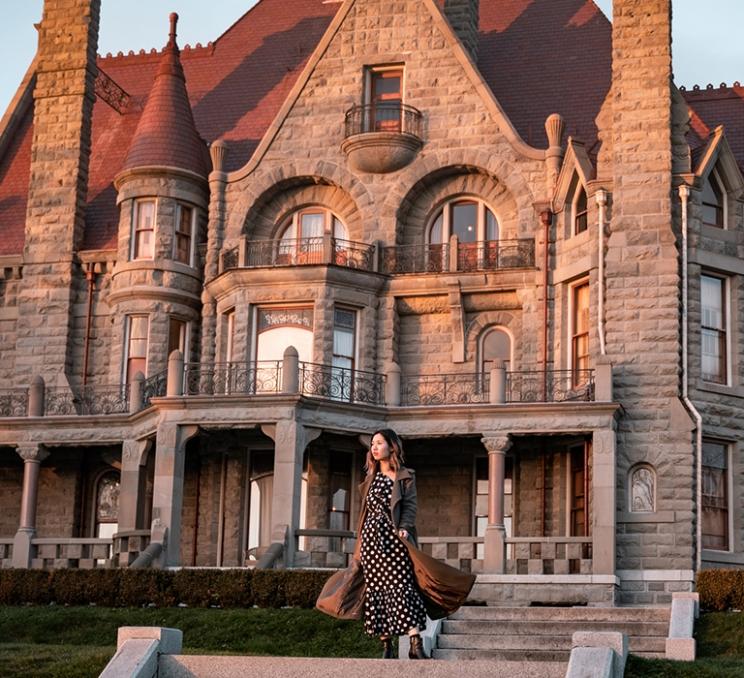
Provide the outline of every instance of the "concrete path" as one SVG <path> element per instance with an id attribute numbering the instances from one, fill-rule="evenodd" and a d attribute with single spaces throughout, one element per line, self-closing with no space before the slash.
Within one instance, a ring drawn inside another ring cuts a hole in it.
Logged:
<path id="1" fill-rule="evenodd" d="M 259 676 L 267 678 L 422 678 L 493 678 L 497 676 L 517 676 L 521 678 L 564 678 L 567 665 L 561 662 L 519 662 L 474 660 L 465 662 L 432 660 L 423 662 L 391 660 L 264 657 L 172 655 L 160 655 L 158 678 L 234 678 L 238 676 Z"/>

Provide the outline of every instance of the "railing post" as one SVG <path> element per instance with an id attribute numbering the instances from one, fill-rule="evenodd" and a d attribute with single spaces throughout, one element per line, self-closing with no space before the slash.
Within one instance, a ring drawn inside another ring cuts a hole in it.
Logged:
<path id="1" fill-rule="evenodd" d="M 29 389 L 28 412 L 28 416 L 32 416 L 36 417 L 44 415 L 45 385 L 44 379 L 38 374 L 32 381 Z"/>
<path id="2" fill-rule="evenodd" d="M 142 372 L 137 372 L 134 376 L 129 388 L 129 413 L 133 414 L 139 411 L 143 408 L 144 390 L 144 384 L 145 378 Z"/>
<path id="3" fill-rule="evenodd" d="M 322 253 L 323 258 L 322 261 L 326 264 L 334 264 L 334 239 L 330 233 L 324 233 L 322 241 L 323 255 Z"/>
<path id="4" fill-rule="evenodd" d="M 242 235 L 239 239 L 238 252 L 238 267 L 243 269 L 246 265 L 247 249 L 247 237 Z"/>
<path id="5" fill-rule="evenodd" d="M 384 393 L 384 404 L 388 406 L 400 406 L 401 402 L 401 368 L 394 362 L 390 362 L 387 367 L 386 372 L 386 377 Z"/>
<path id="6" fill-rule="evenodd" d="M 596 365 L 595 382 L 595 400 L 601 402 L 613 402 L 613 388 L 612 365 L 610 359 L 606 356 L 600 356 L 597 361 Z"/>
<path id="7" fill-rule="evenodd" d="M 382 245 L 381 241 L 377 240 L 372 245 L 373 249 L 372 254 L 372 264 L 371 269 L 375 272 L 381 272 L 382 260 Z"/>
<path id="8" fill-rule="evenodd" d="M 459 240 L 457 235 L 451 235 L 449 241 L 448 264 L 448 268 L 449 272 L 458 272 L 458 248 Z"/>
<path id="9" fill-rule="evenodd" d="M 493 404 L 504 404 L 506 401 L 506 372 L 504 362 L 500 360 L 495 360 L 492 368 L 490 371 L 489 402 Z"/>
<path id="10" fill-rule="evenodd" d="M 295 394 L 299 393 L 299 356 L 296 348 L 290 345 L 284 350 L 282 365 L 282 392 L 288 394 Z"/>
<path id="11" fill-rule="evenodd" d="M 184 358 L 182 353 L 178 350 L 174 350 L 169 356 L 168 361 L 167 386 L 166 395 L 169 397 L 177 397 L 183 395 L 184 368 Z"/>

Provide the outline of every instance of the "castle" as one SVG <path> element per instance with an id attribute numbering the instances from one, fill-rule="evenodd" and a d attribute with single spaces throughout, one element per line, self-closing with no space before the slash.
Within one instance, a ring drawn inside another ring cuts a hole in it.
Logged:
<path id="1" fill-rule="evenodd" d="M 212 44 L 178 48 L 176 15 L 162 51 L 97 56 L 100 0 L 45 0 L 37 54 L 0 127 L 0 567 L 126 567 L 157 544 L 155 566 L 343 566 L 352 548 L 366 446 L 373 431 L 388 426 L 401 434 L 418 481 L 420 545 L 434 556 L 479 575 L 478 586 L 502 603 L 668 603 L 673 592 L 691 590 L 699 568 L 744 565 L 744 457 L 744 210 L 744 109 L 741 86 L 680 91 L 671 72 L 671 0 L 614 0 L 612 25 L 590 0 L 261 0 Z"/>

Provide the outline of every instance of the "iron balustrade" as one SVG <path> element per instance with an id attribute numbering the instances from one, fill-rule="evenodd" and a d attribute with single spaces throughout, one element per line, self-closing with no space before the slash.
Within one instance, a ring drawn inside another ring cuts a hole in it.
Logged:
<path id="1" fill-rule="evenodd" d="M 237 268 L 239 264 L 239 248 L 236 246 L 223 252 L 221 260 L 221 271 Z"/>
<path id="2" fill-rule="evenodd" d="M 516 239 L 514 240 L 502 240 L 482 241 L 470 243 L 458 243 L 457 254 L 457 271 L 494 270 L 508 268 L 521 268 L 534 266 L 534 239 Z"/>
<path id="3" fill-rule="evenodd" d="M 595 394 L 594 369 L 579 370 L 518 371 L 506 373 L 506 402 L 554 402 L 577 401 L 593 401 Z"/>
<path id="4" fill-rule="evenodd" d="M 423 273 L 438 273 L 448 270 L 449 248 L 448 244 L 415 244 L 409 245 L 390 246 L 382 248 L 381 266 L 382 272 L 390 274 Z"/>
<path id="5" fill-rule="evenodd" d="M 398 102 L 388 102 L 363 105 L 355 105 L 345 113 L 345 138 L 360 134 L 385 132 L 410 135 L 422 139 L 422 115 L 420 111 L 412 106 Z"/>
<path id="6" fill-rule="evenodd" d="M 343 239 L 333 238 L 333 264 L 361 270 L 372 271 L 374 267 L 374 246 L 363 243 Z"/>
<path id="7" fill-rule="evenodd" d="M 152 398 L 164 397 L 167 392 L 167 369 L 151 376 L 144 381 L 143 388 L 143 402 L 145 406 L 149 406 Z"/>
<path id="8" fill-rule="evenodd" d="M 251 395 L 279 393 L 282 385 L 281 361 L 257 361 L 255 362 L 227 362 L 206 364 L 200 363 L 186 363 L 184 367 L 184 396 L 212 395 Z"/>
<path id="9" fill-rule="evenodd" d="M 6 389 L 0 390 L 0 417 L 23 417 L 28 415 L 28 405 L 29 389 L 25 388 L 20 388 L 16 389 Z"/>
<path id="10" fill-rule="evenodd" d="M 45 392 L 45 400 L 44 413 L 49 416 L 72 416 L 77 415 L 86 416 L 125 414 L 129 412 L 129 388 L 125 385 L 87 385 L 72 389 L 65 387 L 46 387 Z"/>
<path id="11" fill-rule="evenodd" d="M 451 405 L 462 404 L 485 403 L 489 402 L 489 375 L 470 374 L 458 374 L 416 375 L 402 377 L 401 382 L 401 405 L 412 406 Z"/>
<path id="12" fill-rule="evenodd" d="M 384 392 L 385 376 L 374 372 L 364 371 L 319 364 L 300 362 L 300 392 L 304 395 L 348 402 L 355 402 L 379 405 L 384 404 Z"/>

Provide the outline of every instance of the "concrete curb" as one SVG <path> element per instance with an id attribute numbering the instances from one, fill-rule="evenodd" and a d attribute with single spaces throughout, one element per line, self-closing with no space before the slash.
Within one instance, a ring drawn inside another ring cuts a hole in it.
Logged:
<path id="1" fill-rule="evenodd" d="M 158 627 L 119 627 L 117 637 L 117 651 L 98 678 L 155 678 L 158 674 L 158 664 L 159 656 L 163 654 L 180 654 L 182 647 L 182 632 L 177 629 Z"/>
<path id="2" fill-rule="evenodd" d="M 628 638 L 624 633 L 614 632 L 594 632 L 580 631 L 574 633 L 572 637 L 572 649 L 566 674 L 566 678 L 623 678 L 628 652 Z"/>
<path id="3" fill-rule="evenodd" d="M 696 642 L 693 636 L 695 619 L 699 616 L 699 593 L 691 593 L 681 592 L 673 594 L 670 618 L 670 625 L 665 647 L 665 657 L 672 660 L 683 661 L 694 661 L 696 657 Z"/>

